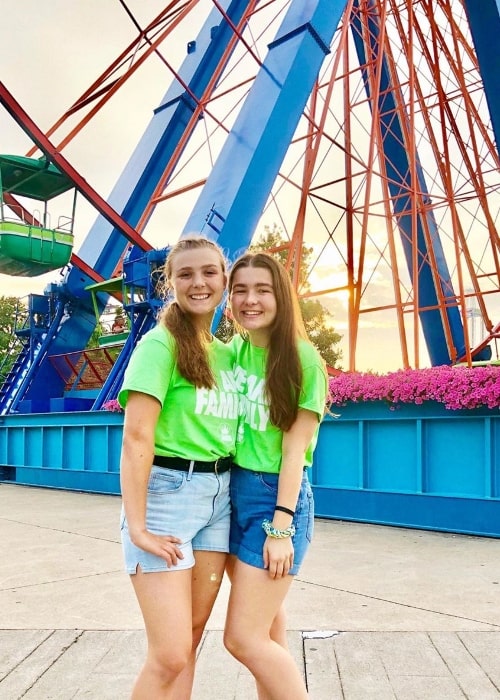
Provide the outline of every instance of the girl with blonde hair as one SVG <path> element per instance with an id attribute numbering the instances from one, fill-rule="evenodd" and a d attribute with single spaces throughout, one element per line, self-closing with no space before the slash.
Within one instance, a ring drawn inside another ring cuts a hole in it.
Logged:
<path id="1" fill-rule="evenodd" d="M 123 502 L 121 529 L 124 558 L 144 620 L 147 636 L 147 657 L 133 688 L 132 700 L 187 700 L 191 697 L 196 650 L 220 587 L 228 550 L 230 513 L 229 480 L 238 416 L 238 398 L 232 379 L 233 359 L 232 350 L 211 335 L 211 327 L 215 309 L 221 303 L 227 282 L 225 261 L 221 250 L 213 241 L 199 237 L 182 238 L 170 251 L 165 264 L 166 283 L 173 296 L 162 312 L 158 325 L 144 336 L 135 348 L 125 374 L 119 400 L 125 411 L 121 466 L 121 487 Z"/>

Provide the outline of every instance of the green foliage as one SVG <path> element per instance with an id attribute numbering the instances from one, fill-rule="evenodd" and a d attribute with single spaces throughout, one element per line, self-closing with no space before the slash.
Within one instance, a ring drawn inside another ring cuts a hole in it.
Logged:
<path id="1" fill-rule="evenodd" d="M 27 312 L 27 307 L 16 297 L 10 297 L 0 296 L 0 384 L 5 379 L 22 348 L 22 344 L 14 333 L 16 326 L 16 318 L 25 319 Z"/>
<path id="2" fill-rule="evenodd" d="M 88 342 L 86 349 L 93 349 L 99 347 L 99 339 L 103 334 L 103 330 L 102 326 L 100 322 L 98 322 L 95 327 Z"/>
<path id="3" fill-rule="evenodd" d="M 299 304 L 308 336 L 326 362 L 328 366 L 340 368 L 337 363 L 341 360 L 342 351 L 335 347 L 343 337 L 327 324 L 328 318 L 332 316 L 329 311 L 318 301 L 313 299 L 300 299 Z"/>

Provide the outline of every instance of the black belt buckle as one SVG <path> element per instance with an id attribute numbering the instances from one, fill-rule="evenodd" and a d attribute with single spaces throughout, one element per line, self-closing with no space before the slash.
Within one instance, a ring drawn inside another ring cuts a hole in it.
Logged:
<path id="1" fill-rule="evenodd" d="M 161 468 L 168 468 L 183 471 L 190 473 L 211 473 L 220 474 L 229 470 L 232 463 L 232 458 L 228 457 L 220 457 L 216 460 L 212 462 L 206 462 L 198 460 L 189 460 L 181 458 L 159 456 L 161 455 L 155 455 L 152 463 Z"/>
<path id="2" fill-rule="evenodd" d="M 231 466 L 232 460 L 230 457 L 219 457 L 214 464 L 214 474 L 221 474 L 229 470 Z"/>

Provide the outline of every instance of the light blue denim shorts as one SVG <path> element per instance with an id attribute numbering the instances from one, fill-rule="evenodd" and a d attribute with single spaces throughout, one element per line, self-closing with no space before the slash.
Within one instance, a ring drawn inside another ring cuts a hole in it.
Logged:
<path id="1" fill-rule="evenodd" d="M 272 521 L 277 500 L 279 474 L 252 471 L 234 465 L 231 470 L 231 509 L 230 553 L 249 565 L 264 569 L 263 548 L 266 537 L 262 525 L 264 518 Z M 305 470 L 293 521 L 297 532 L 292 539 L 294 550 L 294 564 L 289 574 L 297 575 L 313 536 L 314 522 L 314 502 L 312 490 Z"/>
<path id="2" fill-rule="evenodd" d="M 131 542 L 123 507 L 121 515 L 121 537 L 126 571 L 130 574 L 135 574 L 139 566 L 144 573 L 187 569 L 192 568 L 195 562 L 194 551 L 199 550 L 222 552 L 227 553 L 229 549 L 230 503 L 229 492 L 230 470 L 219 474 L 194 472 L 189 480 L 187 472 L 158 467 L 153 465 L 148 483 L 146 526 L 150 532 L 162 535 L 170 535 L 180 538 L 182 542 L 179 546 L 184 555 L 184 559 L 179 559 L 176 566 L 168 566 L 164 559 L 140 549 Z"/>

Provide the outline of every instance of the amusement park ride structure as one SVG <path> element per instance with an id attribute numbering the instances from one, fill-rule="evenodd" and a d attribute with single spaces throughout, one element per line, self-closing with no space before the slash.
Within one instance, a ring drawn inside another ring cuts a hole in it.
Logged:
<path id="1" fill-rule="evenodd" d="M 157 249 L 147 242 L 148 226 L 154 221 L 167 222 L 173 211 L 186 213 L 181 235 L 200 232 L 218 241 L 231 260 L 246 248 L 262 221 L 275 222 L 288 238 L 288 264 L 300 295 L 345 299 L 348 347 L 344 369 L 353 370 L 365 320 L 390 315 L 398 332 L 402 367 L 419 366 L 423 338 L 432 365 L 497 360 L 500 331 L 500 186 L 498 145 L 500 141 L 500 8 L 498 0 L 377 0 L 210 0 L 206 17 L 181 58 L 167 54 L 170 41 L 181 28 L 198 26 L 202 2 L 173 0 L 144 28 L 138 27 L 137 37 L 46 133 L 35 124 L 5 85 L 0 84 L 0 103 L 34 142 L 33 150 L 17 162 L 44 177 L 53 172 L 94 206 L 99 215 L 78 252 L 72 252 L 61 281 L 49 284 L 44 294 L 29 295 L 27 322 L 17 330 L 23 347 L 0 391 L 1 415 L 99 409 L 117 393 L 128 358 L 140 336 L 154 325 L 161 299 L 157 288 L 167 248 Z M 172 77 L 167 91 L 106 202 L 64 156 L 66 146 L 90 126 L 95 115 L 151 56 L 159 57 Z M 30 209 L 30 192 L 17 187 L 24 176 L 10 153 L 0 157 L 2 216 L 0 224 L 0 271 L 29 275 L 66 265 L 45 246 L 46 258 L 39 259 L 45 229 L 50 229 Z M 95 350 L 85 349 L 111 294 L 128 316 L 127 330 Z M 301 290 L 298 271 L 303 244 L 314 249 L 309 284 Z M 482 338 L 471 338 L 468 322 L 471 307 L 484 328 Z"/>

